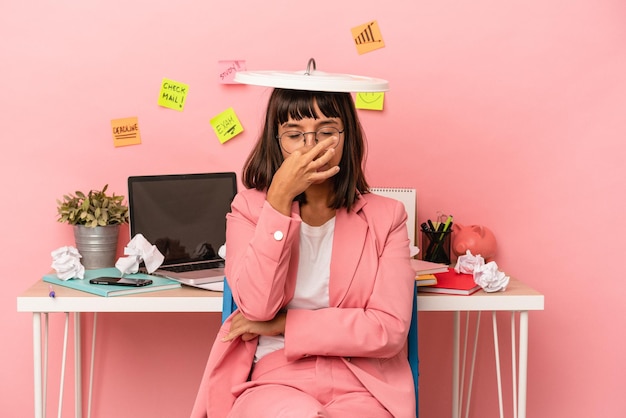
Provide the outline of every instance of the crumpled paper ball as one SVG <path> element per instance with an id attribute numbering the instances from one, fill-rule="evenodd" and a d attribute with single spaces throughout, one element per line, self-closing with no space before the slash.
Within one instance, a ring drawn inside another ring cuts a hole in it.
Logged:
<path id="1" fill-rule="evenodd" d="M 473 256 L 470 250 L 467 250 L 465 255 L 459 256 L 456 264 L 454 269 L 458 273 L 469 274 L 473 274 L 475 268 L 484 265 L 484 260 L 482 256 L 479 255 Z"/>
<path id="2" fill-rule="evenodd" d="M 481 255 L 472 255 L 471 251 L 467 250 L 465 255 L 459 257 L 454 269 L 458 273 L 473 274 L 474 282 L 479 285 L 484 291 L 489 292 L 504 291 L 508 285 L 510 277 L 499 271 L 495 261 L 491 261 L 486 263 Z"/>
<path id="3" fill-rule="evenodd" d="M 482 287 L 484 291 L 491 292 L 504 291 L 508 285 L 510 278 L 505 273 L 498 270 L 498 266 L 494 260 L 488 263 L 477 267 L 474 271 L 474 281 Z"/>
<path id="4" fill-rule="evenodd" d="M 114 266 L 121 271 L 122 275 L 127 274 L 137 273 L 139 269 L 139 264 L 143 261 L 149 274 L 152 273 L 163 263 L 164 259 L 163 255 L 156 246 L 151 244 L 142 234 L 136 234 L 127 245 L 124 249 L 124 253 L 127 257 L 120 257 Z"/>
<path id="5" fill-rule="evenodd" d="M 64 246 L 52 251 L 51 255 L 53 259 L 52 267 L 56 272 L 58 278 L 62 280 L 68 280 L 73 278 L 84 279 L 85 268 L 80 261 L 81 256 L 78 250 L 72 246 Z"/>

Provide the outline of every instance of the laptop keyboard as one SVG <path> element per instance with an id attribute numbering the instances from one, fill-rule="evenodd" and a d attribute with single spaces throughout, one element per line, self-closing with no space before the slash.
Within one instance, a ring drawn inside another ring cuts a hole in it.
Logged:
<path id="1" fill-rule="evenodd" d="M 181 272 L 193 271 L 224 267 L 224 262 L 221 260 L 215 260 L 209 261 L 196 263 L 176 265 L 166 266 L 160 266 L 160 269 L 163 270 L 180 273 Z"/>

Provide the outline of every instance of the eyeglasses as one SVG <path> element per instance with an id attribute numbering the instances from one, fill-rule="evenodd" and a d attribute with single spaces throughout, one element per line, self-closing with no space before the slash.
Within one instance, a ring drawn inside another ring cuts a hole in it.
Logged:
<path id="1" fill-rule="evenodd" d="M 306 145 L 306 135 L 310 134 L 314 134 L 315 144 L 335 136 L 339 140 L 339 135 L 345 131 L 330 127 L 326 127 L 314 132 L 287 131 L 277 137 L 283 150 L 287 153 L 291 153 Z M 338 142 L 332 147 L 336 149 Z"/>

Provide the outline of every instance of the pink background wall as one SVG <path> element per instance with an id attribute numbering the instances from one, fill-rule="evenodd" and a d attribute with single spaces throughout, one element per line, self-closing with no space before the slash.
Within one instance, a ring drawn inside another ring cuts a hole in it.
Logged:
<path id="1" fill-rule="evenodd" d="M 33 413 L 33 388 L 31 315 L 16 312 L 16 296 L 50 269 L 50 250 L 74 243 L 70 227 L 56 223 L 56 199 L 68 192 L 110 184 L 110 190 L 125 194 L 128 175 L 239 170 L 256 137 L 267 92 L 263 88 L 219 85 L 216 62 L 221 59 L 246 59 L 249 69 L 303 69 L 309 57 L 315 57 L 321 70 L 378 76 L 391 81 L 384 112 L 360 111 L 369 139 L 368 175 L 372 185 L 413 187 L 419 191 L 419 219 L 424 220 L 441 211 L 453 214 L 458 223 L 489 225 L 499 240 L 499 268 L 545 293 L 546 311 L 530 313 L 528 417 L 620 417 L 626 415 L 623 379 L 625 370 L 626 286 L 619 267 L 624 258 L 626 153 L 626 4 L 621 0 L 402 1 L 392 7 L 376 0 L 320 1 L 300 6 L 291 1 L 235 1 L 223 3 L 192 1 L 59 1 L 51 2 L 4 1 L 0 6 L 0 70 L 2 89 L 0 176 L 3 185 L 0 218 L 4 222 L 1 246 L 5 271 L 0 300 L 0 414 L 26 417 Z M 183 417 L 188 415 L 219 319 L 218 315 L 108 314 L 100 315 L 94 417 Z M 422 365 L 421 410 L 424 417 L 445 417 L 450 411 L 451 314 L 421 314 L 420 343 Z M 473 414 L 487 418 L 498 416 L 489 315 L 485 316 L 480 339 Z M 164 76 L 191 85 L 184 113 L 157 107 L 158 89 Z M 376 18 L 387 47 L 358 56 L 349 29 Z M 113 148 L 110 119 L 138 115 L 143 145 Z M 221 146 L 208 121 L 232 105 L 246 132 Z M 57 359 L 61 351 L 62 315 L 52 316 L 51 359 Z M 56 412 L 59 366 L 53 364 L 49 391 L 50 415 Z M 72 380 L 69 374 L 64 417 L 72 416 Z M 507 326 L 502 326 L 501 335 L 507 341 Z"/>

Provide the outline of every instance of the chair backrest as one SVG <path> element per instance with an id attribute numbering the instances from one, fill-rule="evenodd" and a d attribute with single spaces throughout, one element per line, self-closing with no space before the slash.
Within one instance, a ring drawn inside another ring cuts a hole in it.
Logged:
<path id="1" fill-rule="evenodd" d="M 418 344 L 418 332 L 417 309 L 417 286 L 414 287 L 413 309 L 407 343 L 408 349 L 408 357 L 413 377 L 416 402 L 416 417 L 419 417 L 419 385 L 419 367 Z M 237 309 L 236 303 L 234 301 L 231 290 L 226 280 L 224 280 L 223 302 L 222 315 L 222 323 Z"/>
<path id="2" fill-rule="evenodd" d="M 416 417 L 419 417 L 419 366 L 418 343 L 418 325 L 417 294 L 417 286 L 414 286 L 413 306 L 412 315 L 409 331 L 407 344 L 408 348 L 408 357 L 413 377 L 414 383 L 416 406 Z"/>
<path id="3" fill-rule="evenodd" d="M 224 279 L 223 301 L 222 312 L 222 323 L 224 323 L 227 318 L 237 309 L 236 303 L 234 301 L 231 290 L 226 279 Z"/>

